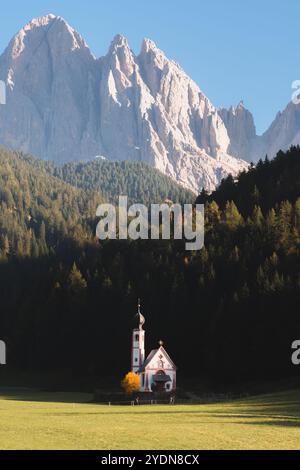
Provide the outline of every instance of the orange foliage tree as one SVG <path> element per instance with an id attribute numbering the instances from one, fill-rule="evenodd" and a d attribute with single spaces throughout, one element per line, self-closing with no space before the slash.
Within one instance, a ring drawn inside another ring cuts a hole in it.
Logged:
<path id="1" fill-rule="evenodd" d="M 124 378 L 121 383 L 122 387 L 127 395 L 131 395 L 134 393 L 139 391 L 140 387 L 140 379 L 139 375 L 133 372 L 128 372 Z"/>

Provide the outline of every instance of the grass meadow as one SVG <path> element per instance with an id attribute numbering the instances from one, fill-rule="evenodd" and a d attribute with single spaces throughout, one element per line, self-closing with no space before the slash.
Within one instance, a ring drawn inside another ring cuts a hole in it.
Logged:
<path id="1" fill-rule="evenodd" d="M 110 406 L 91 403 L 91 396 L 85 394 L 30 392 L 0 392 L 0 449 L 79 449 L 118 450 L 133 449 L 160 450 L 175 449 L 179 450 L 190 449 L 198 450 L 207 449 L 300 449 L 300 390 L 270 395 L 265 395 L 231 402 L 204 405 L 146 406 Z"/>

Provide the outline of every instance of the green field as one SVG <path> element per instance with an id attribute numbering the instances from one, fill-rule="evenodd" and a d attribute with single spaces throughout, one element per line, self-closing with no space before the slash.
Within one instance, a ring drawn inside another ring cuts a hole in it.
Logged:
<path id="1" fill-rule="evenodd" d="M 204 405 L 152 406 L 129 407 L 125 406 L 107 406 L 87 403 L 91 397 L 87 395 L 62 393 L 6 392 L 0 391 L 0 449 L 7 449 L 144 449 L 162 450 L 171 449 L 300 449 L 300 391 L 296 391 L 262 396 L 228 403 Z"/>

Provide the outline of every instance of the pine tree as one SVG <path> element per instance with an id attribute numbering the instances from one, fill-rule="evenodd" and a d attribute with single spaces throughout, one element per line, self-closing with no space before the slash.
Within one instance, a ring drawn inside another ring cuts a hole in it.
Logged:
<path id="1" fill-rule="evenodd" d="M 39 239 L 38 243 L 39 247 L 39 251 L 41 256 L 49 254 L 48 253 L 48 249 L 46 239 L 46 227 L 44 221 L 42 221 L 39 231 Z"/>
<path id="2" fill-rule="evenodd" d="M 243 223 L 243 218 L 239 212 L 236 205 L 233 201 L 229 201 L 231 202 L 227 202 L 225 210 L 225 221 L 227 226 L 231 229 L 235 229 L 240 225 Z"/>
<path id="3" fill-rule="evenodd" d="M 300 234 L 300 197 L 296 200 L 294 208 L 294 225 L 299 234 Z"/>
<path id="4" fill-rule="evenodd" d="M 7 235 L 5 235 L 5 237 L 3 239 L 3 243 L 2 250 L 6 257 L 7 256 L 8 256 L 10 252 L 10 245 Z"/>
<path id="5" fill-rule="evenodd" d="M 252 216 L 252 220 L 256 227 L 261 227 L 264 220 L 264 218 L 260 206 L 255 205 L 254 209 L 253 210 Z"/>
<path id="6" fill-rule="evenodd" d="M 75 262 L 74 262 L 71 270 L 68 277 L 67 283 L 69 291 L 74 294 L 77 294 L 81 292 L 87 288 L 87 283 L 80 271 L 77 267 Z"/>

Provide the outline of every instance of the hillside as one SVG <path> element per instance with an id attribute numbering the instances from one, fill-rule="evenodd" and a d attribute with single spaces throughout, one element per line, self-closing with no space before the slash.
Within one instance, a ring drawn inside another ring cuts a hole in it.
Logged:
<path id="1" fill-rule="evenodd" d="M 244 216 L 232 201 L 227 201 L 222 209 L 215 201 L 207 202 L 205 246 L 200 252 L 186 252 L 184 240 L 94 241 L 95 206 L 101 198 L 100 194 L 76 188 L 49 174 L 48 164 L 38 161 L 31 164 L 28 159 L 1 149 L 0 172 L 0 214 L 1 254 L 0 273 L 1 299 L 0 329 L 2 338 L 9 344 L 9 367 L 28 371 L 68 371 L 76 377 L 83 373 L 95 374 L 100 377 L 121 376 L 130 366 L 130 337 L 136 311 L 136 301 L 140 296 L 147 327 L 147 348 L 152 349 L 161 337 L 165 341 L 182 376 L 208 377 L 222 383 L 289 377 L 297 372 L 291 361 L 291 345 L 299 333 L 300 273 L 300 197 L 293 201 L 293 193 L 286 188 L 285 196 L 292 199 L 277 204 L 264 214 L 258 206 L 250 216 Z M 282 161 L 280 176 L 290 172 L 288 159 Z M 297 182 L 297 176 L 290 187 L 292 192 Z"/>
<path id="2" fill-rule="evenodd" d="M 86 191 L 98 191 L 106 201 L 116 204 L 120 195 L 127 195 L 129 204 L 140 203 L 147 205 L 154 203 L 159 203 L 163 202 L 167 199 L 174 202 L 183 203 L 192 202 L 196 199 L 194 194 L 157 170 L 142 162 L 112 162 L 99 160 L 97 159 L 90 162 L 71 163 L 61 166 L 57 166 L 52 163 L 37 159 L 27 155 L 21 155 L 22 159 L 40 171 L 48 173 L 75 187 L 83 189 Z"/>
<path id="3" fill-rule="evenodd" d="M 50 248 L 54 249 L 62 241 L 69 238 L 84 239 L 91 236 L 92 228 L 89 224 L 94 217 L 97 204 L 103 200 L 100 195 L 95 192 L 77 189 L 55 177 L 49 174 L 44 164 L 31 164 L 29 160 L 24 159 L 22 155 L 0 148 L 0 231 L 1 255 L 5 257 L 14 253 L 19 255 L 34 256 L 47 253 Z"/>
<path id="4" fill-rule="evenodd" d="M 144 163 L 123 161 L 125 162 L 111 162 L 95 160 L 95 161 L 84 163 L 70 163 L 54 169 L 54 175 L 75 186 L 87 190 L 96 190 L 102 193 L 105 199 L 117 204 L 119 195 L 127 195 L 129 203 L 142 203 L 146 205 L 153 203 L 160 203 L 168 199 L 174 202 L 184 203 L 193 202 L 195 198 L 194 194 L 176 183 L 170 178 Z"/>
<path id="5" fill-rule="evenodd" d="M 0 256 L 5 257 L 14 254 L 33 256 L 53 250 L 68 239 L 80 241 L 93 239 L 96 225 L 95 213 L 98 203 L 106 201 L 117 203 L 118 195 L 128 195 L 129 203 L 138 202 L 148 204 L 152 202 L 160 203 L 167 199 L 182 203 L 193 201 L 194 195 L 146 164 L 121 162 L 117 163 L 95 161 L 84 164 L 68 164 L 63 167 L 56 167 L 52 164 L 15 152 L 0 147 Z"/>
<path id="6" fill-rule="evenodd" d="M 300 146 L 292 147 L 286 152 L 280 151 L 274 159 L 270 161 L 266 158 L 264 161 L 260 160 L 256 166 L 252 166 L 248 172 L 242 172 L 236 180 L 230 176 L 223 180 L 218 188 L 209 195 L 204 190 L 197 199 L 199 203 L 215 201 L 221 208 L 225 207 L 227 201 L 233 201 L 244 216 L 251 215 L 255 206 L 259 206 L 264 213 L 284 200 L 295 203 L 300 194 Z"/>

